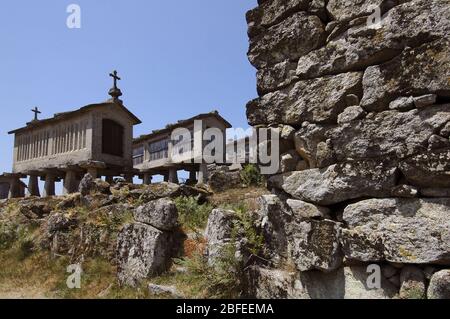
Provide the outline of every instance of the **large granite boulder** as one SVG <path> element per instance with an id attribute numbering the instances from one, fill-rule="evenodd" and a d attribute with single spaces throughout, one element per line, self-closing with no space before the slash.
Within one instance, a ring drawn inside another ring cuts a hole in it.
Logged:
<path id="1" fill-rule="evenodd" d="M 343 257 L 340 245 L 340 225 L 330 220 L 321 221 L 311 220 L 301 222 L 294 226 L 292 230 L 292 239 L 290 243 L 291 256 L 296 266 L 299 271 L 318 270 L 329 272 L 340 267 L 342 263 Z"/>
<path id="2" fill-rule="evenodd" d="M 47 216 L 52 212 L 56 205 L 56 203 L 54 200 L 46 198 L 47 199 L 35 198 L 29 198 L 19 202 L 19 212 L 28 219 L 40 219 Z"/>
<path id="3" fill-rule="evenodd" d="M 400 163 L 400 169 L 407 180 L 412 184 L 425 188 L 433 188 L 440 189 L 444 191 L 443 195 L 447 194 L 444 190 L 450 188 L 450 148 L 441 151 L 437 150 L 422 154 L 418 154 Z M 448 105 L 449 109 L 450 105 Z"/>
<path id="4" fill-rule="evenodd" d="M 154 201 L 149 202 L 135 209 L 134 213 L 134 217 L 135 221 L 146 224 L 150 225 L 160 230 L 166 231 L 170 231 L 174 229 L 178 226 L 178 212 L 174 202 L 171 200 L 166 198 L 162 198 Z"/>
<path id="5" fill-rule="evenodd" d="M 249 30 L 248 31 L 249 36 L 253 37 L 262 32 L 266 31 L 266 29 L 278 23 L 289 16 L 299 11 L 306 11 L 309 6 L 309 0 L 275 0 L 271 1 L 265 1 L 258 7 L 247 12 L 246 16 Z"/>
<path id="6" fill-rule="evenodd" d="M 291 210 L 294 218 L 302 220 L 315 219 L 331 219 L 331 210 L 326 207 L 317 206 L 313 204 L 305 202 L 300 200 L 289 199 L 285 202 Z"/>
<path id="7" fill-rule="evenodd" d="M 247 271 L 247 284 L 250 297 L 264 299 L 387 299 L 395 297 L 399 290 L 393 285 L 381 274 L 380 286 L 375 288 L 369 287 L 368 282 L 368 278 L 371 274 L 366 267 L 356 266 L 341 268 L 329 273 L 324 273 L 320 271 L 311 271 L 299 273 L 292 272 L 275 269 L 270 269 L 256 266 L 252 266 Z"/>
<path id="8" fill-rule="evenodd" d="M 356 18 L 360 16 L 366 16 L 372 14 L 374 7 L 382 8 L 384 12 L 388 8 L 390 8 L 393 4 L 398 2 L 398 0 L 360 0 L 356 3 L 351 0 L 329 0 L 327 4 L 327 10 L 333 20 L 337 20 L 342 21 L 350 20 Z"/>
<path id="9" fill-rule="evenodd" d="M 357 19 L 350 22 L 339 23 L 334 29 L 326 45 L 303 56 L 299 59 L 296 77 L 302 79 L 319 77 L 327 75 L 359 70 L 388 61 L 400 54 L 405 47 L 416 47 L 420 45 L 446 36 L 450 31 L 449 21 L 450 17 L 450 4 L 444 1 L 417 0 L 419 1 L 409 1 L 392 9 L 388 13 L 377 26 L 369 23 L 369 17 Z M 337 4 L 345 4 L 346 14 L 339 14 L 345 19 L 349 16 L 355 17 L 361 13 L 376 12 L 369 6 L 382 2 L 386 4 L 391 1 L 381 0 L 367 0 L 360 4 L 356 5 L 351 1 L 336 0 L 328 3 L 328 8 L 333 8 Z M 378 86 L 376 81 L 371 85 Z M 289 78 L 283 80 L 289 82 Z M 415 66 L 409 65 L 410 69 Z"/>
<path id="10" fill-rule="evenodd" d="M 321 21 L 317 16 L 311 16 L 304 12 L 299 12 L 289 17 L 280 23 L 269 28 L 263 33 L 251 38 L 250 43 L 250 47 L 248 55 L 250 61 L 256 68 L 262 68 L 288 59 L 294 60 L 314 49 L 319 47 L 325 43 L 325 27 Z"/>
<path id="11" fill-rule="evenodd" d="M 401 270 L 400 279 L 401 286 L 400 290 L 399 297 L 403 299 L 425 299 L 426 295 L 426 280 L 425 276 L 423 272 L 419 267 L 408 265 Z"/>
<path id="12" fill-rule="evenodd" d="M 450 97 L 450 87 L 448 83 L 450 59 L 450 41 L 441 39 L 428 43 L 424 44 L 416 48 L 407 48 L 397 57 L 385 63 L 367 68 L 364 74 L 363 83 L 363 97 L 361 101 L 361 106 L 367 111 L 376 111 L 387 109 L 390 103 L 397 98 L 403 96 L 419 96 L 431 93 L 444 97 Z"/>
<path id="13" fill-rule="evenodd" d="M 375 161 L 362 161 L 343 164 L 336 164 L 323 169 L 313 169 L 275 176 L 269 178 L 269 184 L 273 187 L 283 190 L 296 199 L 298 199 L 318 205 L 330 205 L 335 204 L 349 200 L 364 197 L 389 197 L 392 189 L 395 185 L 397 177 L 397 169 L 389 164 Z"/>
<path id="14" fill-rule="evenodd" d="M 435 273 L 431 278 L 428 290 L 428 299 L 450 299 L 450 270 L 446 269 L 448 270 L 443 270 Z"/>
<path id="15" fill-rule="evenodd" d="M 159 230 L 149 225 L 138 223 L 134 223 L 125 226 L 118 236 L 117 249 L 118 276 L 119 282 L 123 285 L 136 286 L 144 279 L 150 276 L 158 275 L 169 269 L 172 262 L 173 250 L 171 233 Z"/>
<path id="16" fill-rule="evenodd" d="M 329 131 L 326 135 L 330 139 L 336 160 L 341 161 L 374 158 L 387 157 L 403 159 L 422 152 L 429 147 L 429 138 L 450 120 L 450 105 L 446 104 L 431 107 L 420 110 L 413 110 L 408 112 L 386 111 L 378 113 L 370 113 L 366 118 L 343 125 Z"/>
<path id="17" fill-rule="evenodd" d="M 82 196 L 86 196 L 92 193 L 97 193 L 107 195 L 111 195 L 110 184 L 100 179 L 94 179 L 90 173 L 86 173 L 80 182 L 79 187 L 79 192 L 80 192 Z"/>
<path id="18" fill-rule="evenodd" d="M 213 191 L 218 192 L 225 191 L 223 190 L 234 188 L 238 188 L 242 186 L 241 171 L 239 170 L 230 170 L 227 166 L 223 166 L 210 173 L 208 180 L 208 184 Z"/>
<path id="19" fill-rule="evenodd" d="M 366 262 L 373 262 L 385 260 L 392 262 L 410 264 L 450 264 L 450 221 L 448 217 L 450 212 L 450 198 L 422 199 L 394 199 L 369 199 L 347 206 L 342 217 L 350 229 L 342 231 L 342 243 L 345 256 L 350 259 Z"/>
<path id="20" fill-rule="evenodd" d="M 298 126 L 304 121 L 308 121 L 318 123 L 336 123 L 339 114 L 343 112 L 347 106 L 347 102 L 346 97 L 351 94 L 361 96 L 362 94 L 361 88 L 362 72 L 353 72 L 309 80 L 301 81 L 278 91 L 271 93 L 265 95 L 248 103 L 247 108 L 247 117 L 251 125 L 270 124 L 286 124 Z"/>
<path id="21" fill-rule="evenodd" d="M 209 216 L 205 233 L 205 238 L 207 242 L 206 254 L 208 258 L 208 263 L 213 266 L 219 259 L 223 257 L 224 250 L 229 245 L 234 245 L 233 238 L 233 231 L 235 223 L 237 219 L 236 213 L 234 211 L 221 209 L 214 209 Z"/>
<path id="22" fill-rule="evenodd" d="M 438 154 L 430 153 L 419 155 L 416 159 L 415 154 L 420 154 L 425 150 L 438 150 L 443 146 L 429 141 L 437 138 L 435 132 L 441 130 L 450 120 L 450 104 L 431 106 L 420 110 L 416 109 L 405 112 L 392 110 L 375 113 L 370 113 L 364 118 L 355 120 L 339 125 L 305 124 L 295 133 L 295 144 L 298 153 L 309 162 L 311 168 L 318 167 L 324 167 L 337 162 L 352 160 L 375 159 L 383 157 L 389 157 L 394 161 L 407 159 L 403 165 L 405 175 L 417 174 L 417 177 L 413 176 L 409 180 L 418 181 L 425 177 L 429 184 L 432 180 L 442 187 L 448 180 L 445 175 L 448 170 L 446 166 L 448 154 L 444 151 Z"/>
<path id="23" fill-rule="evenodd" d="M 288 257 L 288 237 L 290 232 L 289 225 L 291 225 L 292 217 L 292 213 L 282 200 L 277 195 L 264 195 L 257 199 L 259 208 L 258 213 L 258 226 L 264 239 L 264 255 L 275 264 L 279 264 Z"/>

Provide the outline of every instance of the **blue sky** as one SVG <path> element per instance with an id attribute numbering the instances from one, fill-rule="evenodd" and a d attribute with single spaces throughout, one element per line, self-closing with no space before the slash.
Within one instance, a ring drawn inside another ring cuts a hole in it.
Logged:
<path id="1" fill-rule="evenodd" d="M 108 75 L 113 69 L 117 69 L 122 79 L 119 85 L 124 94 L 124 104 L 144 122 L 135 128 L 135 136 L 162 127 L 171 122 L 216 109 L 235 126 L 246 128 L 245 103 L 256 96 L 255 70 L 249 63 L 246 56 L 248 47 L 247 28 L 245 20 L 246 11 L 256 6 L 256 0 L 192 0 L 188 1 L 124 0 L 39 0 L 3 0 L 0 12 L 0 38 L 2 42 L 0 53 L 1 134 L 0 145 L 2 151 L 0 159 L 0 171 L 11 171 L 13 137 L 6 135 L 8 131 L 22 126 L 34 116 L 29 110 L 37 105 L 43 111 L 42 117 L 49 117 L 58 112 L 73 110 L 87 104 L 104 101 L 112 82 Z M 68 14 L 65 9 L 72 3 L 81 6 L 81 29 L 69 29 L 66 25 Z"/>

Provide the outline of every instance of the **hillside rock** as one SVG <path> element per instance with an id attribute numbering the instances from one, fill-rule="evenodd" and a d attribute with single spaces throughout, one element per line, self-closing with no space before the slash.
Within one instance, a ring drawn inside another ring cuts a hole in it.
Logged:
<path id="1" fill-rule="evenodd" d="M 134 217 L 135 221 L 146 224 L 150 225 L 160 230 L 166 231 L 170 231 L 178 227 L 178 212 L 174 202 L 168 199 L 164 198 L 163 199 L 155 200 L 138 207 L 134 212 Z"/>
<path id="2" fill-rule="evenodd" d="M 172 261 L 173 251 L 171 234 L 157 229 L 149 225 L 138 223 L 134 223 L 125 226 L 119 234 L 117 245 L 118 279 L 121 284 L 135 287 L 139 284 L 141 280 L 151 276 L 159 275 L 170 268 Z"/>
<path id="3" fill-rule="evenodd" d="M 294 218 L 301 219 L 299 220 L 308 219 L 330 219 L 330 209 L 323 207 L 318 206 L 299 200 L 288 199 L 287 204 L 291 210 L 293 214 Z"/>
<path id="4" fill-rule="evenodd" d="M 450 270 L 443 270 L 435 273 L 431 278 L 428 290 L 428 299 L 450 299 Z"/>
<path id="5" fill-rule="evenodd" d="M 184 185 L 180 185 L 166 182 L 162 182 L 148 185 L 144 188 L 139 191 L 139 200 L 143 202 L 147 202 L 155 200 L 162 198 L 174 198 L 182 196 L 192 197 L 196 197 L 200 199 L 205 197 L 210 194 L 205 190 L 201 188 Z"/>
<path id="6" fill-rule="evenodd" d="M 80 192 L 82 196 L 86 196 L 92 193 L 98 193 L 108 195 L 112 194 L 111 193 L 110 188 L 110 184 L 100 179 L 95 179 L 88 173 L 84 175 L 84 176 L 80 182 L 79 187 L 79 192 Z"/>
<path id="7" fill-rule="evenodd" d="M 209 216 L 207 226 L 205 232 L 205 238 L 207 241 L 207 245 L 206 254 L 208 258 L 208 263 L 213 266 L 223 255 L 224 249 L 228 246 L 226 245 L 234 244 L 232 240 L 233 234 L 233 227 L 237 217 L 235 212 L 230 210 L 218 209 L 214 209 Z"/>

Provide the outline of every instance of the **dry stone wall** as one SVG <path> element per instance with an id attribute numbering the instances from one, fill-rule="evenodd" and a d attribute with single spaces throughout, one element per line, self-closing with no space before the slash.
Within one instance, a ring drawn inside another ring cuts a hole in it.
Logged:
<path id="1" fill-rule="evenodd" d="M 450 285 L 447 274 L 450 264 L 450 0 L 258 0 L 258 7 L 247 13 L 250 43 L 249 60 L 257 70 L 257 86 L 259 97 L 247 103 L 248 122 L 254 126 L 279 127 L 281 131 L 281 173 L 269 178 L 268 185 L 275 194 L 261 199 L 260 227 L 265 239 L 265 254 L 269 264 L 253 266 L 249 274 L 249 294 L 259 297 L 354 298 L 416 298 L 448 296 Z M 367 284 L 369 274 L 366 270 L 373 263 L 382 268 L 382 285 L 373 291 Z"/>

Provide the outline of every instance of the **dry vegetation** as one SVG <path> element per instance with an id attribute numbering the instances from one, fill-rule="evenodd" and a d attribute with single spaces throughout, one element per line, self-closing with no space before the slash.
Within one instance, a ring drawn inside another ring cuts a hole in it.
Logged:
<path id="1" fill-rule="evenodd" d="M 67 266 L 73 263 L 69 257 L 52 255 L 49 251 L 36 246 L 36 240 L 39 236 L 40 227 L 29 223 L 24 226 L 19 226 L 23 221 L 20 216 L 17 201 L 10 201 L 6 207 L 1 207 L 0 226 L 0 298 L 125 298 L 129 299 L 142 298 L 161 298 L 170 296 L 150 296 L 147 287 L 147 283 L 175 286 L 180 295 L 191 298 L 210 298 L 233 297 L 238 295 L 233 269 L 237 269 L 230 261 L 230 256 L 225 256 L 221 270 L 213 269 L 207 265 L 204 254 L 206 243 L 202 235 L 211 209 L 219 207 L 234 208 L 250 212 L 255 208 L 256 199 L 268 191 L 258 187 L 251 187 L 244 189 L 233 189 L 212 195 L 207 203 L 199 204 L 192 198 L 177 198 L 176 202 L 180 213 L 180 222 L 188 237 L 185 243 L 185 257 L 175 261 L 172 270 L 159 277 L 151 278 L 136 289 L 117 286 L 116 267 L 107 259 L 100 257 L 82 259 L 82 273 L 81 289 L 67 289 L 66 280 L 71 273 L 67 273 Z M 118 231 L 122 225 L 132 219 L 129 210 L 120 218 L 101 209 L 91 210 L 76 207 L 65 210 L 65 214 L 77 217 L 85 223 L 90 223 L 110 229 L 113 233 Z M 230 248 L 229 255 L 235 252 Z"/>

